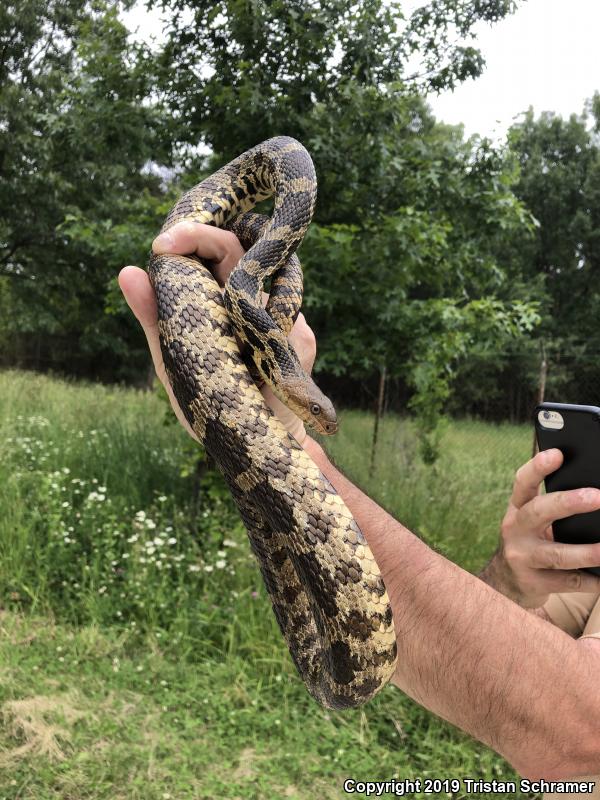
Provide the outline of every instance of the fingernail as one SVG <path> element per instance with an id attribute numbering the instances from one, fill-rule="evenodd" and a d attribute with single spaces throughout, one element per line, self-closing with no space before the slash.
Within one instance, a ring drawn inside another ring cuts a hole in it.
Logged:
<path id="1" fill-rule="evenodd" d="M 153 250 L 158 251 L 168 252 L 173 246 L 173 241 L 171 235 L 167 232 L 165 232 L 156 237 L 153 243 Z"/>

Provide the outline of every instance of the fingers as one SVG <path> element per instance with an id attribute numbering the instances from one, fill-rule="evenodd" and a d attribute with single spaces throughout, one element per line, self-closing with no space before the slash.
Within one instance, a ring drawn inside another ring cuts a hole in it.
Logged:
<path id="1" fill-rule="evenodd" d="M 516 474 L 511 501 L 516 508 L 520 508 L 528 502 L 538 494 L 540 484 L 545 477 L 559 468 L 563 460 L 563 456 L 560 450 L 553 448 L 539 453 L 519 469 Z"/>
<path id="2" fill-rule="evenodd" d="M 553 570 L 576 570 L 591 567 L 600 567 L 600 543 L 592 544 L 565 544 L 553 542 L 540 542 L 532 554 L 531 561 L 531 566 L 538 569 Z M 595 579 L 600 588 L 600 578 L 589 576 Z"/>
<path id="3" fill-rule="evenodd" d="M 194 254 L 211 263 L 212 272 L 220 285 L 224 285 L 229 275 L 245 252 L 236 236 L 231 232 L 209 225 L 187 221 L 183 221 L 176 224 L 166 232 L 159 235 L 153 242 L 153 251 L 157 254 L 171 253 L 184 254 Z M 300 313 L 288 339 L 296 351 L 305 370 L 310 373 L 316 356 L 316 344 L 314 334 L 307 324 L 304 316 Z M 263 292 L 263 305 L 267 302 L 269 296 Z"/>
<path id="4" fill-rule="evenodd" d="M 587 593 L 600 593 L 600 577 L 594 575 L 586 572 L 578 571 L 571 571 L 551 570 L 539 570 L 536 575 L 536 584 L 543 585 L 546 594 L 578 592 Z"/>
<path id="5" fill-rule="evenodd" d="M 153 244 L 154 253 L 194 253 L 213 262 L 213 275 L 223 283 L 244 252 L 236 237 L 227 231 L 196 223 L 179 223 L 169 230 L 170 240 L 165 239 L 166 233 L 158 237 Z M 157 376 L 163 384 L 178 418 L 189 433 L 196 438 L 180 409 L 174 396 L 165 369 L 160 346 L 158 326 L 158 315 L 155 294 L 146 271 L 134 266 L 129 266 L 122 269 L 119 275 L 119 283 L 128 304 L 144 330 Z M 316 340 L 303 315 L 299 314 L 288 339 L 296 352 L 305 371 L 310 374 L 316 357 Z M 265 386 L 265 399 L 293 436 L 301 443 L 306 434 L 301 420 L 281 403 L 269 388 Z M 263 292 L 263 305 L 268 299 L 268 295 Z"/>
<path id="6" fill-rule="evenodd" d="M 158 330 L 158 315 L 155 294 L 147 274 L 144 270 L 134 266 L 127 266 L 122 269 L 118 278 L 120 287 L 128 304 L 141 325 L 147 338 L 155 368 L 157 372 L 164 369 L 160 349 Z"/>
<path id="7" fill-rule="evenodd" d="M 300 312 L 289 335 L 288 340 L 293 347 L 297 354 L 302 366 L 306 373 L 311 374 L 316 356 L 316 338 L 311 328 L 309 327 L 303 314 Z"/>
<path id="8" fill-rule="evenodd" d="M 600 509 L 600 490 L 593 488 L 582 488 L 573 490 L 552 492 L 544 495 L 537 495 L 517 511 L 517 525 L 526 530 L 541 531 L 554 521 L 577 514 L 592 512 Z"/>
<path id="9" fill-rule="evenodd" d="M 158 321 L 158 315 L 155 294 L 147 274 L 144 270 L 134 266 L 126 266 L 121 271 L 118 277 L 120 287 L 128 304 L 145 331 L 151 331 L 157 327 Z"/>
<path id="10" fill-rule="evenodd" d="M 209 225 L 188 221 L 183 221 L 176 224 L 166 232 L 159 235 L 154 241 L 152 247 L 154 253 L 159 254 L 174 253 L 183 255 L 194 254 L 205 260 L 212 262 L 214 276 L 221 285 L 225 283 L 229 275 L 245 252 L 241 246 L 236 236 L 231 232 Z"/>

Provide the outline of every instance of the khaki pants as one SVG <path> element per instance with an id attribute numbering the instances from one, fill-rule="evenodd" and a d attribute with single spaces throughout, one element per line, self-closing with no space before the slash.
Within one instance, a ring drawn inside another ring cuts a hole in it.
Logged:
<path id="1" fill-rule="evenodd" d="M 595 594 L 568 594 L 552 595 L 546 605 L 545 609 L 553 623 L 573 637 L 590 638 L 600 638 L 600 597 Z M 600 775 L 579 778 L 575 780 L 596 782 L 593 793 L 582 793 L 578 792 L 565 794 L 549 793 L 544 794 L 544 800 L 567 800 L 576 799 L 600 800 Z"/>

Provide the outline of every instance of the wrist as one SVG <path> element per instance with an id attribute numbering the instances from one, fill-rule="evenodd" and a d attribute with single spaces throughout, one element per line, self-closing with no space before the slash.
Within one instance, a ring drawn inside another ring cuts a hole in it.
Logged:
<path id="1" fill-rule="evenodd" d="M 500 547 L 480 573 L 478 577 L 493 589 L 520 605 L 523 605 L 524 598 L 518 586 L 512 577 L 512 573 L 507 564 L 503 556 L 501 548 Z"/>

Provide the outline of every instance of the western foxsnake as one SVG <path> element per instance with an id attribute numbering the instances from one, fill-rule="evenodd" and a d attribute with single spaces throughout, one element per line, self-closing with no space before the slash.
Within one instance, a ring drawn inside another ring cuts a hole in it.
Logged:
<path id="1" fill-rule="evenodd" d="M 335 709 L 358 705 L 369 699 L 392 677 L 396 662 L 396 644 L 390 604 L 380 572 L 363 535 L 340 496 L 302 448 L 267 407 L 257 386 L 258 377 L 271 385 L 279 398 L 318 432 L 331 433 L 338 429 L 334 408 L 303 369 L 287 339 L 302 301 L 302 272 L 295 252 L 310 223 L 316 199 L 316 176 L 310 156 L 301 144 L 288 137 L 276 137 L 252 148 L 182 195 L 163 224 L 162 232 L 184 219 L 233 230 L 247 251 L 228 279 L 224 296 L 207 266 L 199 258 L 174 255 L 152 255 L 148 269 L 157 298 L 161 347 L 166 370 L 176 398 L 188 422 L 224 476 L 240 512 L 280 626 L 296 666 L 310 693 L 322 704 Z M 250 212 L 257 202 L 273 196 L 274 210 L 270 219 Z M 272 285 L 266 309 L 261 301 L 263 282 L 270 276 Z M 241 356 L 235 335 L 244 343 L 245 358 Z"/>

